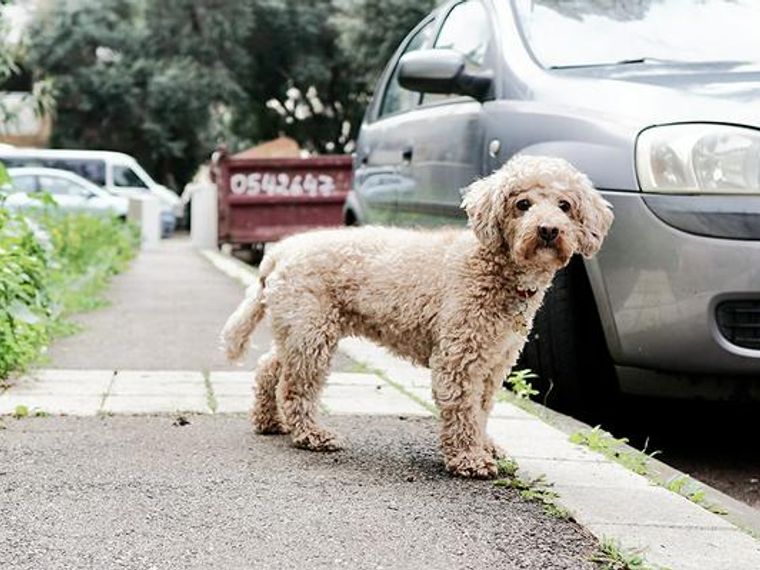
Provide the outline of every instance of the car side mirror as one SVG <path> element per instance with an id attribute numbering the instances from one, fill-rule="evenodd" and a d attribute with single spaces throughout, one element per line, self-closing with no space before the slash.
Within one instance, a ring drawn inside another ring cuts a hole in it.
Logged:
<path id="1" fill-rule="evenodd" d="M 470 73 L 465 70 L 465 58 L 461 53 L 450 49 L 429 49 L 414 51 L 406 54 L 399 60 L 399 84 L 405 89 L 426 93 L 449 94 L 457 94 L 470 96 L 479 101 L 487 99 L 491 93 L 493 82 L 493 73 L 489 71 L 478 73 Z"/>

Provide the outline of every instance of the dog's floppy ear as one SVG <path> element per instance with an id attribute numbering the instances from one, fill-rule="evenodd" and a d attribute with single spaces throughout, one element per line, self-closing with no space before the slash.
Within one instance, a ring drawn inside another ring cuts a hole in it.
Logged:
<path id="1" fill-rule="evenodd" d="M 498 213 L 499 205 L 504 201 L 499 198 L 501 193 L 494 181 L 495 175 L 494 174 L 474 182 L 466 189 L 463 199 L 462 204 L 469 218 L 469 225 L 482 245 L 491 250 L 496 250 L 504 244 L 502 233 L 499 226 Z"/>
<path id="2" fill-rule="evenodd" d="M 598 252 L 606 235 L 610 228 L 614 218 L 611 206 L 592 185 L 589 179 L 584 174 L 582 182 L 580 210 L 580 235 L 578 251 L 586 258 L 590 258 Z"/>

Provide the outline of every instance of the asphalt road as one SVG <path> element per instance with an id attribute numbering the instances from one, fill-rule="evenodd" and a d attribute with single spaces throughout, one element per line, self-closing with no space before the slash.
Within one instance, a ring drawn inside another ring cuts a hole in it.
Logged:
<path id="1" fill-rule="evenodd" d="M 455 479 L 444 472 L 437 452 L 434 420 L 369 417 L 330 417 L 327 421 L 347 437 L 347 450 L 333 454 L 317 454 L 291 448 L 284 437 L 253 436 L 246 418 L 233 416 L 191 416 L 189 425 L 175 426 L 170 416 L 6 419 L 0 438 L 0 567 L 5 570 L 27 568 L 233 569 L 238 568 L 417 568 L 581 569 L 594 567 L 587 561 L 596 541 L 577 524 L 548 517 L 541 508 L 490 482 Z"/>

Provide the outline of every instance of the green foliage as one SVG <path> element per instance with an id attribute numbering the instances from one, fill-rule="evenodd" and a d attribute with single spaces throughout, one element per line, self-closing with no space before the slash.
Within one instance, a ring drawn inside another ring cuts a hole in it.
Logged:
<path id="1" fill-rule="evenodd" d="M 38 358 L 53 336 L 72 330 L 66 319 L 71 312 L 91 308 L 99 303 L 97 294 L 105 285 L 111 275 L 124 269 L 136 250 L 137 241 L 134 229 L 115 219 L 78 214 L 66 214 L 53 208 L 47 208 L 34 214 L 33 219 L 12 213 L 2 207 L 0 201 L 0 380 L 27 366 Z M 45 235 L 50 244 L 43 245 L 41 235 Z"/>
<path id="2" fill-rule="evenodd" d="M 691 478 L 686 475 L 682 475 L 673 478 L 664 484 L 665 488 L 671 491 L 681 495 L 700 506 L 716 514 L 723 515 L 727 514 L 727 511 L 719 506 L 711 503 L 706 500 L 704 489 L 696 484 Z"/>
<path id="3" fill-rule="evenodd" d="M 212 139 L 214 111 L 242 96 L 232 71 L 245 56 L 244 39 L 250 28 L 251 18 L 248 3 L 242 0 L 213 1 L 175 0 L 165 2 L 134 0 L 106 0 L 101 2 L 53 2 L 35 21 L 29 33 L 29 64 L 39 74 L 46 74 L 54 78 L 58 102 L 53 144 L 60 147 L 104 148 L 129 152 L 167 183 L 177 185 L 189 179 L 217 141 Z"/>
<path id="4" fill-rule="evenodd" d="M 185 183 L 218 143 L 225 141 L 234 149 L 285 134 L 295 138 L 302 147 L 317 152 L 350 152 L 375 80 L 401 40 L 436 3 L 432 0 L 170 0 L 104 0 L 100 2 L 50 2 L 39 12 L 28 34 L 28 64 L 38 76 L 52 77 L 58 105 L 53 144 L 62 147 L 106 148 L 131 153 L 163 182 L 177 187 Z"/>
<path id="5" fill-rule="evenodd" d="M 569 439 L 573 443 L 586 446 L 592 450 L 602 454 L 629 469 L 641 475 L 646 475 L 648 471 L 647 467 L 649 460 L 660 452 L 656 451 L 648 454 L 643 451 L 625 449 L 628 443 L 628 438 L 616 438 L 599 426 L 589 429 L 581 430 L 571 435 Z"/>
<path id="6" fill-rule="evenodd" d="M 557 503 L 559 496 L 555 491 L 553 491 L 543 476 L 537 477 L 533 479 L 526 479 L 521 477 L 516 473 L 517 467 L 513 461 L 509 460 L 502 471 L 502 464 L 500 464 L 500 473 L 504 477 L 495 481 L 494 485 L 498 487 L 504 487 L 516 490 L 522 498 L 528 501 L 540 504 L 543 508 L 545 514 L 558 519 L 567 520 L 572 517 L 569 511 Z"/>
<path id="7" fill-rule="evenodd" d="M 534 396 L 539 394 L 538 390 L 534 389 L 530 380 L 537 378 L 539 377 L 529 369 L 525 369 L 523 370 L 513 371 L 506 380 L 507 384 L 518 399 L 523 400 L 530 400 Z"/>
<path id="8" fill-rule="evenodd" d="M 641 551 L 633 549 L 623 549 L 618 542 L 612 539 L 607 538 L 603 538 L 598 548 L 597 552 L 592 555 L 591 561 L 597 563 L 602 570 L 654 570 L 654 568 L 647 563 Z"/>
<path id="9" fill-rule="evenodd" d="M 14 409 L 12 416 L 17 419 L 22 419 L 29 416 L 29 408 L 25 405 L 17 405 Z"/>
<path id="10" fill-rule="evenodd" d="M 403 39 L 437 4 L 436 0 L 337 0 L 339 11 L 335 19 L 336 24 L 341 31 L 339 45 L 348 58 L 354 89 L 357 94 L 370 95 L 384 67 Z"/>

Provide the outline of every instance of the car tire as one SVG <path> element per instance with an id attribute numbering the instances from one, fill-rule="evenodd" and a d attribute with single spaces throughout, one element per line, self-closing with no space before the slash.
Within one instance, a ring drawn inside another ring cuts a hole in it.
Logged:
<path id="1" fill-rule="evenodd" d="M 582 416 L 595 415 L 617 397 L 618 390 L 613 364 L 607 348 L 597 308 L 582 259 L 577 257 L 565 268 L 558 272 L 541 308 L 537 314 L 527 343 L 514 370 L 529 369 L 538 375 L 533 385 L 540 391 L 537 400 L 557 410 Z"/>
<path id="2" fill-rule="evenodd" d="M 255 243 L 250 245 L 249 263 L 255 266 L 259 266 L 263 259 L 265 252 L 265 243 Z"/>

